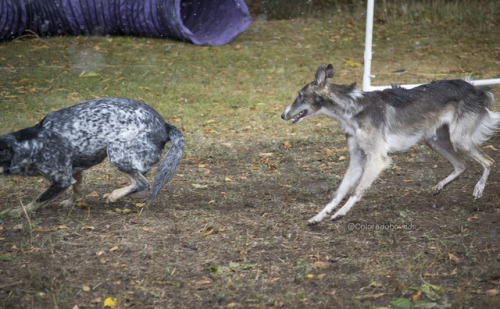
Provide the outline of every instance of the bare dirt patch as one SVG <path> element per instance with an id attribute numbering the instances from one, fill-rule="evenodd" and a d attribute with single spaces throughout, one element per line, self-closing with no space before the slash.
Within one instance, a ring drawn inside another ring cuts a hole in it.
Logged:
<path id="1" fill-rule="evenodd" d="M 429 188 L 452 167 L 442 159 L 419 147 L 410 153 L 395 156 L 395 164 L 376 184 L 363 201 L 344 219 L 307 228 L 306 221 L 326 203 L 347 162 L 334 160 L 323 149 L 342 146 L 340 139 L 338 144 L 288 142 L 288 147 L 263 144 L 247 149 L 240 149 L 228 157 L 224 151 L 209 150 L 210 156 L 185 158 L 172 182 L 173 194 L 164 192 L 155 204 L 139 213 L 144 196 L 136 195 L 115 204 L 105 204 L 100 197 L 117 185 L 108 182 L 101 184 L 87 183 L 88 195 L 82 207 L 63 209 L 53 206 L 30 215 L 30 220 L 3 218 L 0 245 L 2 256 L 0 295 L 1 305 L 6 308 L 31 306 L 42 307 L 102 307 L 107 298 L 115 299 L 118 307 L 352 307 L 384 306 L 406 298 L 410 303 L 428 302 L 427 306 L 464 306 L 491 307 L 498 305 L 499 255 L 499 174 L 495 170 L 490 179 L 484 197 L 477 202 L 472 199 L 471 192 L 479 173 L 476 165 L 439 195 L 433 196 Z M 7 201 L 2 203 L 2 208 L 18 205 L 18 189 L 40 190 L 37 180 L 13 178 L 1 181 L 8 184 Z M 109 179 L 119 179 L 112 169 L 105 166 L 92 172 L 109 172 Z M 500 154 L 493 146 L 487 151 L 499 162 Z M 497 136 L 487 145 L 498 145 L 500 140 Z"/>

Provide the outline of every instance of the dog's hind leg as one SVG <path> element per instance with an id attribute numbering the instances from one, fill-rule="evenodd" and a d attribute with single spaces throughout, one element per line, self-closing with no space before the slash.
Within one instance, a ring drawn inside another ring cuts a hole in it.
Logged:
<path id="1" fill-rule="evenodd" d="M 72 193 L 69 199 L 60 202 L 61 207 L 70 207 L 74 205 L 80 198 L 81 200 L 81 194 L 83 187 L 83 171 L 80 171 L 73 174 L 74 183 L 72 185 Z"/>
<path id="2" fill-rule="evenodd" d="M 456 152 L 450 140 L 449 127 L 446 125 L 440 128 L 436 131 L 436 135 L 426 141 L 429 147 L 445 157 L 454 167 L 454 171 L 449 175 L 433 187 L 434 194 L 438 193 L 449 183 L 457 178 L 461 174 L 465 171 L 466 167 L 465 161 L 462 158 L 459 153 Z"/>
<path id="3" fill-rule="evenodd" d="M 322 211 L 308 221 L 308 225 L 313 225 L 319 223 L 329 215 L 340 203 L 348 193 L 356 187 L 361 177 L 366 161 L 365 153 L 360 148 L 353 137 L 348 137 L 348 146 L 350 153 L 350 161 L 349 166 L 343 179 L 332 199 L 323 209 Z"/>
<path id="4" fill-rule="evenodd" d="M 473 197 L 477 199 L 481 197 L 483 193 L 488 177 L 490 173 L 491 167 L 494 163 L 494 160 L 483 152 L 483 151 L 476 146 L 474 146 L 465 154 L 472 158 L 481 164 L 483 168 L 483 172 L 481 177 L 475 186 L 473 193 Z"/>
<path id="5" fill-rule="evenodd" d="M 119 189 L 115 190 L 110 194 L 105 195 L 108 202 L 114 202 L 123 197 L 130 194 L 141 191 L 145 190 L 149 187 L 149 183 L 147 179 L 138 171 L 127 173 L 130 179 L 130 184 L 126 187 Z"/>

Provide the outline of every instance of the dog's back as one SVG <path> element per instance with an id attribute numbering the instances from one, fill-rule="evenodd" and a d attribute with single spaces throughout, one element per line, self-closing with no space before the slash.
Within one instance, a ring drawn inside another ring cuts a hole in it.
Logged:
<path id="1" fill-rule="evenodd" d="M 77 162 L 82 160 L 88 162 L 80 162 L 86 167 L 90 158 L 102 160 L 106 155 L 106 148 L 113 143 L 124 143 L 136 138 L 148 138 L 162 149 L 169 139 L 165 121 L 154 109 L 144 103 L 128 99 L 118 98 L 104 98 L 85 102 L 50 113 L 41 122 L 42 127 L 58 133 L 69 142 L 73 150 L 73 160 Z"/>

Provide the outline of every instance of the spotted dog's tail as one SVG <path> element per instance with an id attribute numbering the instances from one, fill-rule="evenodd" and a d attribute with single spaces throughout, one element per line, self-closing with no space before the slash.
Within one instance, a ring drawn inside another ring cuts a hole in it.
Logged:
<path id="1" fill-rule="evenodd" d="M 185 144 L 185 140 L 182 132 L 173 126 L 166 124 L 166 128 L 169 133 L 169 138 L 171 142 L 171 146 L 158 167 L 157 172 L 152 189 L 150 195 L 148 199 L 148 203 L 152 202 L 169 180 L 172 176 L 178 165 L 182 156 Z"/>

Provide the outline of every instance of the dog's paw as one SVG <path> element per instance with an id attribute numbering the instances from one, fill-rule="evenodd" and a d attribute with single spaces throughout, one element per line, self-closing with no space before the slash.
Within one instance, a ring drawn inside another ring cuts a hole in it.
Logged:
<path id="1" fill-rule="evenodd" d="M 335 214 L 331 216 L 330 220 L 333 221 L 339 220 L 344 217 L 345 217 L 345 214 L 343 213 L 338 212 L 336 213 Z"/>
<path id="2" fill-rule="evenodd" d="M 307 225 L 311 226 L 320 223 L 327 215 L 326 213 L 322 213 L 320 212 L 315 216 L 309 220 L 308 219 Z"/>
<path id="3" fill-rule="evenodd" d="M 316 225 L 321 221 L 317 221 L 312 218 L 313 219 L 308 220 L 307 224 L 308 226 L 312 226 Z"/>
<path id="4" fill-rule="evenodd" d="M 75 205 L 76 203 L 76 201 L 72 199 L 66 199 L 68 200 L 64 200 L 59 203 L 60 206 L 64 208 L 69 208 Z"/>
<path id="5" fill-rule="evenodd" d="M 436 185 L 432 188 L 432 191 L 434 195 L 435 195 L 439 194 L 443 187 L 442 185 L 438 184 Z"/>
<path id="6" fill-rule="evenodd" d="M 483 194 L 484 186 L 476 185 L 475 189 L 474 187 L 473 195 L 474 199 L 478 199 L 481 198 Z"/>

